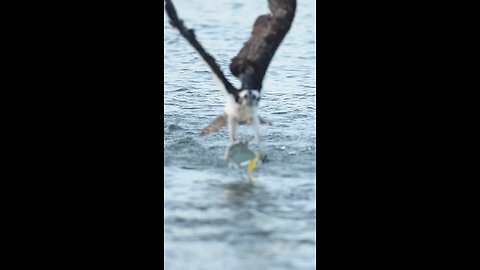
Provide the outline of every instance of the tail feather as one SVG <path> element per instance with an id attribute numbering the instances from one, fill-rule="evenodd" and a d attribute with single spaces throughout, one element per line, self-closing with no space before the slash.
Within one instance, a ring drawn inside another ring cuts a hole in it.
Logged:
<path id="1" fill-rule="evenodd" d="M 199 136 L 202 137 L 206 135 L 207 134 L 217 132 L 222 128 L 227 126 L 228 121 L 228 117 L 226 113 L 224 113 L 218 116 L 199 132 Z M 272 122 L 265 118 L 260 117 L 260 124 L 272 126 Z M 247 124 L 247 125 L 251 124 L 251 120 L 247 122 L 242 122 L 238 124 Z"/>
<path id="2" fill-rule="evenodd" d="M 271 121 L 265 118 L 262 117 L 258 117 L 260 118 L 260 124 L 265 125 L 271 126 L 273 125 Z M 241 122 L 238 124 L 245 125 L 243 124 L 251 125 L 253 121 L 249 120 L 246 122 Z"/>
<path id="3" fill-rule="evenodd" d="M 201 137 L 209 133 L 216 132 L 217 132 L 223 127 L 227 125 L 227 115 L 228 114 L 224 113 L 220 115 L 219 115 L 204 128 L 199 132 L 199 136 Z"/>
<path id="4" fill-rule="evenodd" d="M 261 117 L 260 118 L 260 123 L 266 125 L 271 126 L 273 125 L 271 121 L 265 118 Z"/>

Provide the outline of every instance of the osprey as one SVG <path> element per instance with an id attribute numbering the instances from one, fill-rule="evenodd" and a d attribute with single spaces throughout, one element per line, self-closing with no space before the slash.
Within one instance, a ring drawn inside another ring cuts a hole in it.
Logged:
<path id="1" fill-rule="evenodd" d="M 225 112 L 216 118 L 206 127 L 200 131 L 199 136 L 203 136 L 209 133 L 219 131 L 223 126 L 228 126 L 231 143 L 237 142 L 237 132 L 239 124 L 252 124 L 254 136 L 256 143 L 260 143 L 259 124 L 272 124 L 267 120 L 258 115 L 258 105 L 261 98 L 262 81 L 275 52 L 290 28 L 296 8 L 296 0 L 268 0 L 269 7 L 271 14 L 258 16 L 254 24 L 250 39 L 243 46 L 236 57 L 232 59 L 229 67 L 232 74 L 241 80 L 241 88 L 237 89 L 228 81 L 213 57 L 205 51 L 202 45 L 198 42 L 192 29 L 188 29 L 178 17 L 174 6 L 171 0 L 166 0 L 165 8 L 170 20 L 170 24 L 179 30 L 180 34 L 192 45 L 209 67 L 214 77 L 227 98 Z"/>

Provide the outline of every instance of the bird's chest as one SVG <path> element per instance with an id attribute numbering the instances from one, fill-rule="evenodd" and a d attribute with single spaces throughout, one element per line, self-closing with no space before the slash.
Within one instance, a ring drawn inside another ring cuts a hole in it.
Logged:
<path id="1" fill-rule="evenodd" d="M 239 122 L 245 122 L 250 121 L 254 113 L 254 111 L 250 107 L 233 102 L 227 102 L 226 111 L 230 118 L 232 118 Z"/>
<path id="2" fill-rule="evenodd" d="M 251 109 L 246 106 L 239 106 L 235 115 L 235 117 L 239 122 L 243 122 L 248 121 L 252 118 L 252 113 Z"/>

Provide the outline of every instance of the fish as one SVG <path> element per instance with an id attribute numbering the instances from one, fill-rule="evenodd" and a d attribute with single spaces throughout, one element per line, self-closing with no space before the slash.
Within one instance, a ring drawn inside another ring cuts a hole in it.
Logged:
<path id="1" fill-rule="evenodd" d="M 229 162 L 229 166 L 234 166 L 232 167 L 238 168 L 241 166 L 247 166 L 247 175 L 249 184 L 253 184 L 253 180 L 251 176 L 251 172 L 252 172 L 257 162 L 261 157 L 248 148 L 248 141 L 240 141 L 240 142 L 230 145 L 227 150 L 226 157 L 227 161 Z"/>
<path id="2" fill-rule="evenodd" d="M 236 165 L 237 166 L 235 167 L 248 165 L 256 156 L 256 155 L 253 151 L 248 148 L 248 142 L 246 141 L 240 141 L 240 142 L 230 145 L 227 150 L 226 157 L 227 161 L 232 165 Z"/>

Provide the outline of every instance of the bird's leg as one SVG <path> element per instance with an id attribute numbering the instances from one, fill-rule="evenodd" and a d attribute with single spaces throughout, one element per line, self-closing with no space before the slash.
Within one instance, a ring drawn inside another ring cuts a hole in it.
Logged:
<path id="1" fill-rule="evenodd" d="M 233 117 L 229 117 L 228 120 L 228 124 L 230 140 L 232 144 L 236 142 L 237 133 L 238 125 L 238 124 Z"/>
<path id="2" fill-rule="evenodd" d="M 267 158 L 260 141 L 260 135 L 259 131 L 260 127 L 260 117 L 257 115 L 255 115 L 252 120 L 252 125 L 254 136 L 255 142 L 258 146 L 259 148 L 259 152 L 260 160 L 262 160 L 262 162 L 265 162 Z"/>
<path id="3" fill-rule="evenodd" d="M 232 147 L 236 141 L 238 125 L 234 117 L 230 116 L 228 116 L 228 127 L 230 140 L 230 144 L 225 153 L 225 159 L 228 159 L 229 151 L 230 147 Z"/>
<path id="4" fill-rule="evenodd" d="M 255 143 L 259 145 L 260 147 L 260 135 L 259 131 L 260 125 L 260 120 L 258 116 L 256 115 L 255 115 L 252 120 L 252 126 L 254 135 Z"/>

